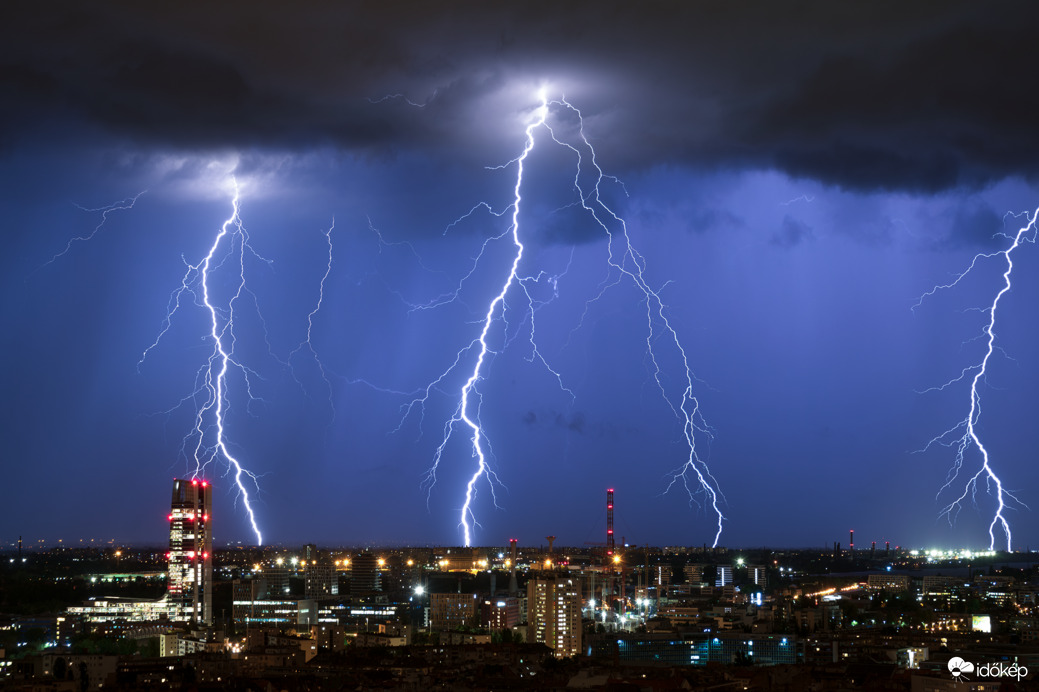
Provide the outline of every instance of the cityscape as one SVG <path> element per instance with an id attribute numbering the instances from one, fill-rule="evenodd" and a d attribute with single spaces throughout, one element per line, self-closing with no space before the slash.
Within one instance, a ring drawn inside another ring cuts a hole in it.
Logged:
<path id="1" fill-rule="evenodd" d="M 511 538 L 500 546 L 387 548 L 215 547 L 211 484 L 198 478 L 174 480 L 169 510 L 169 549 L 110 546 L 4 550 L 0 572 L 0 610 L 8 613 L 0 623 L 0 685 L 4 689 L 84 689 L 149 690 L 182 689 L 384 690 L 567 689 L 926 690 L 1026 690 L 1039 663 L 1039 553 L 920 550 L 885 544 L 856 545 L 854 531 L 825 550 L 634 545 L 614 538 L 615 489 L 605 490 L 605 541 L 576 547 L 556 545 L 554 535 L 530 545 Z"/>
<path id="2" fill-rule="evenodd" d="M 0 4 L 0 325 L 4 501 L 0 503 L 0 690 L 631 690 L 904 691 L 1039 689 L 1039 499 L 1039 357 L 1039 143 L 1034 48 L 1039 4 L 1023 0 L 846 3 L 676 0 L 377 2 L 55 2 Z"/>

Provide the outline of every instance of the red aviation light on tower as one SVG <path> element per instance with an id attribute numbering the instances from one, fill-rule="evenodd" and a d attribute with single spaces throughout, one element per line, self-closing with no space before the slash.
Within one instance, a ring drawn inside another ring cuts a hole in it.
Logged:
<path id="1" fill-rule="evenodd" d="M 192 479 L 192 484 L 193 486 L 197 486 L 199 482 L 196 477 L 196 479 Z"/>

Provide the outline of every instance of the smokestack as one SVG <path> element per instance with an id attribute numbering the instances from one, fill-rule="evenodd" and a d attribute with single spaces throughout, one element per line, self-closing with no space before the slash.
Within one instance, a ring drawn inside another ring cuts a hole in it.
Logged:
<path id="1" fill-rule="evenodd" d="M 854 530 L 852 529 L 849 533 L 849 552 L 854 555 Z"/>
<path id="2" fill-rule="evenodd" d="M 610 487 L 607 491 L 607 511 L 606 515 L 607 527 L 607 535 L 606 540 L 607 546 L 607 560 L 612 562 L 612 557 L 614 553 L 615 542 L 614 541 L 614 489 Z"/>
<path id="3" fill-rule="evenodd" d="M 871 559 L 875 558 L 876 546 L 876 541 L 872 541 L 871 546 L 870 557 Z"/>
<path id="4" fill-rule="evenodd" d="M 886 556 L 890 557 L 890 543 L 889 541 L 885 541 L 885 550 Z"/>
<path id="5" fill-rule="evenodd" d="M 516 596 L 518 593 L 518 585 L 516 575 L 517 553 L 517 539 L 512 538 L 509 539 L 510 545 L 510 571 L 509 592 L 510 596 Z"/>

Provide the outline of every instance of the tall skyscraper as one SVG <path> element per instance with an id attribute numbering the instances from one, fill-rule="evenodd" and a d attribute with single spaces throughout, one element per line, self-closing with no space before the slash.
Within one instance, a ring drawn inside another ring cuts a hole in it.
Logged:
<path id="1" fill-rule="evenodd" d="M 191 480 L 175 479 L 169 516 L 170 532 L 168 563 L 167 599 L 171 620 L 189 622 L 200 625 L 212 625 L 212 578 L 211 485 L 196 478 Z"/>
<path id="2" fill-rule="evenodd" d="M 555 656 L 560 658 L 579 655 L 581 651 L 582 632 L 581 613 L 581 591 L 579 582 L 565 577 L 529 579 L 528 583 L 528 641 L 532 643 L 543 643 L 552 648 Z"/>

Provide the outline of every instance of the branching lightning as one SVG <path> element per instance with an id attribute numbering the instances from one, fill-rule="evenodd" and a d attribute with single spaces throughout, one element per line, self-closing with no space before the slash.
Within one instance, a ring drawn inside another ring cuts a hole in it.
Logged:
<path id="1" fill-rule="evenodd" d="M 582 154 L 575 146 L 559 140 L 552 131 L 553 141 L 569 148 L 576 154 L 578 162 L 574 182 L 582 206 L 608 235 L 608 265 L 617 272 L 616 280 L 605 282 L 593 302 L 597 300 L 610 288 L 626 278 L 643 294 L 646 311 L 647 330 L 646 349 L 653 367 L 653 377 L 665 401 L 682 426 L 689 453 L 683 465 L 671 472 L 666 492 L 680 482 L 693 502 L 700 492 L 716 518 L 716 531 L 712 545 L 716 546 L 722 533 L 724 517 L 719 506 L 721 495 L 717 482 L 697 448 L 698 437 L 711 438 L 711 433 L 702 415 L 699 402 L 693 392 L 694 377 L 686 351 L 668 316 L 666 304 L 662 301 L 659 290 L 650 286 L 644 275 L 646 261 L 632 245 L 625 220 L 616 214 L 602 199 L 600 186 L 604 180 L 615 180 L 603 172 L 596 160 L 595 151 L 585 134 L 583 118 L 579 110 L 565 100 L 552 102 L 573 112 L 578 118 L 580 144 L 589 151 L 593 184 L 582 186 L 580 180 L 584 171 Z M 654 343 L 663 335 L 677 351 L 683 366 L 684 389 L 679 400 L 668 394 L 663 381 L 663 374 Z"/>
<path id="2" fill-rule="evenodd" d="M 233 369 L 241 373 L 247 394 L 252 398 L 251 377 L 256 374 L 234 356 L 235 343 L 234 322 L 235 305 L 246 291 L 244 261 L 247 252 L 261 259 L 250 247 L 247 233 L 240 218 L 239 193 L 236 183 L 231 215 L 221 226 L 205 256 L 197 263 L 188 265 L 179 285 L 171 294 L 167 312 L 157 337 L 142 353 L 139 368 L 170 328 L 173 317 L 189 293 L 197 305 L 207 311 L 209 318 L 208 340 L 212 343 L 212 350 L 196 374 L 196 389 L 177 406 L 192 401 L 197 406 L 194 427 L 184 438 L 183 452 L 194 465 L 191 477 L 199 477 L 209 464 L 222 457 L 228 465 L 228 472 L 233 478 L 258 544 L 262 544 L 262 537 L 251 502 L 249 486 L 257 487 L 257 476 L 245 468 L 228 447 L 224 420 L 230 403 L 228 391 L 228 372 Z M 211 273 L 226 264 L 234 262 L 234 285 L 231 297 L 224 302 L 217 303 L 210 288 Z"/>
<path id="3" fill-rule="evenodd" d="M 90 241 L 100 232 L 107 222 L 109 215 L 116 211 L 132 210 L 137 201 L 146 191 L 141 191 L 132 197 L 98 208 L 87 208 L 75 205 L 84 212 L 100 213 L 101 218 L 91 232 L 85 235 L 74 237 L 68 240 L 65 248 L 50 258 L 43 266 L 47 266 L 70 251 L 75 243 Z"/>
<path id="4" fill-rule="evenodd" d="M 312 343 L 312 336 L 314 319 L 322 307 L 325 297 L 325 285 L 332 271 L 333 255 L 332 233 L 335 228 L 335 223 L 333 218 L 331 225 L 324 233 L 328 250 L 326 268 L 319 282 L 317 303 L 307 317 L 307 323 L 306 336 L 289 355 L 286 362 L 291 371 L 293 358 L 305 350 L 308 352 L 320 371 L 328 396 L 328 400 L 334 419 L 335 413 L 332 385 L 327 371 Z M 303 386 L 293 369 L 293 375 L 298 385 Z"/>
<path id="5" fill-rule="evenodd" d="M 952 523 L 968 498 L 974 503 L 980 485 L 983 481 L 986 491 L 995 498 L 996 508 L 988 528 L 990 540 L 989 549 L 994 551 L 998 534 L 1005 538 L 1007 551 L 1011 549 L 1012 537 L 1011 528 L 1005 512 L 1009 509 L 1025 505 L 1006 488 L 992 466 L 989 452 L 978 434 L 977 427 L 981 414 L 981 401 L 979 385 L 986 376 L 991 357 L 997 349 L 995 328 L 1000 301 L 1012 288 L 1011 278 L 1014 267 L 1012 253 L 1024 242 L 1036 243 L 1036 224 L 1039 213 L 1038 209 L 1030 216 L 1026 215 L 1026 223 L 1014 235 L 1002 234 L 1013 242 L 1003 251 L 976 254 L 968 267 L 947 284 L 936 286 L 924 293 L 913 307 L 918 307 L 925 299 L 939 291 L 955 287 L 983 261 L 1002 256 L 1006 266 L 1003 275 L 1003 285 L 993 299 L 991 305 L 982 311 L 989 316 L 982 333 L 986 347 L 982 358 L 977 362 L 962 369 L 958 376 L 932 389 L 940 391 L 960 382 L 970 381 L 970 406 L 966 417 L 951 428 L 931 439 L 924 448 L 925 450 L 936 444 L 955 449 L 954 463 L 944 484 L 939 491 L 938 498 L 960 479 L 963 491 L 944 507 L 940 514 Z M 976 472 L 963 479 L 967 451 L 976 449 L 980 455 L 981 463 Z"/>
<path id="6" fill-rule="evenodd" d="M 472 368 L 458 391 L 458 404 L 444 425 L 443 437 L 435 451 L 424 485 L 431 490 L 448 443 L 457 428 L 467 431 L 476 468 L 466 483 L 459 521 L 466 546 L 471 544 L 477 521 L 472 507 L 481 483 L 486 482 L 497 508 L 495 489 L 501 483 L 489 463 L 490 443 L 479 417 L 482 401 L 478 386 L 496 352 L 488 339 L 497 322 L 506 327 L 506 296 L 518 285 L 526 299 L 531 351 L 528 360 L 540 362 L 557 380 L 561 389 L 573 396 L 560 374 L 550 366 L 537 347 L 533 322 L 538 308 L 528 287 L 540 281 L 548 281 L 556 295 L 560 277 L 539 273 L 523 277 L 519 272 L 524 251 L 519 220 L 525 164 L 535 146 L 536 132 L 543 129 L 554 144 L 567 148 L 577 157 L 573 185 L 576 202 L 607 235 L 609 273 L 588 305 L 598 301 L 610 288 L 628 279 L 643 295 L 648 329 L 646 344 L 653 377 L 668 406 L 681 423 L 689 452 L 684 464 L 670 473 L 666 492 L 680 482 L 688 491 L 691 502 L 701 493 L 717 519 L 714 546 L 719 541 L 724 517 L 718 505 L 722 495 L 697 446 L 698 438 L 711 436 L 693 392 L 694 378 L 685 349 L 671 323 L 659 289 L 654 289 L 644 276 L 645 260 L 632 245 L 625 221 L 604 202 L 600 188 L 605 180 L 623 186 L 617 179 L 605 174 L 596 161 L 595 151 L 585 134 L 581 112 L 564 99 L 549 101 L 543 92 L 525 131 L 525 145 L 520 155 L 498 168 L 517 167 L 511 205 L 497 212 L 486 202 L 477 204 L 448 228 L 481 209 L 499 217 L 510 212 L 510 223 L 506 231 L 485 241 L 469 272 L 462 278 L 457 289 L 421 305 L 409 304 L 412 309 L 428 309 L 456 299 L 463 283 L 475 269 L 489 244 L 509 237 L 514 248 L 511 265 L 499 289 L 487 305 L 478 335 L 456 353 L 453 363 L 403 407 L 405 420 L 417 407 L 424 417 L 426 403 L 434 390 L 440 390 L 449 375 L 472 359 Z M 656 343 L 662 336 L 674 347 L 683 367 L 683 392 L 679 398 L 667 392 Z M 576 117 L 580 125 L 578 140 L 573 144 L 560 137 L 548 121 L 550 110 L 556 107 Z M 512 341 L 506 336 L 503 348 Z"/>

